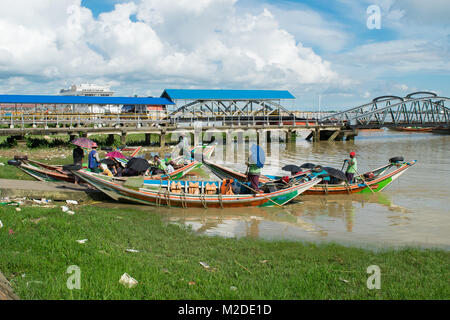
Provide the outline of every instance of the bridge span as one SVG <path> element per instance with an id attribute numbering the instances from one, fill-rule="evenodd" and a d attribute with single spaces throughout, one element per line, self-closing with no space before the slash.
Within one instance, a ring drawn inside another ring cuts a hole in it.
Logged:
<path id="1" fill-rule="evenodd" d="M 450 127 L 450 99 L 428 92 L 418 92 L 410 94 L 405 97 L 391 96 L 378 97 L 366 104 L 340 112 L 317 114 L 290 110 L 282 106 L 281 98 L 291 98 L 284 92 L 265 92 L 263 96 L 258 92 L 252 96 L 245 92 L 246 96 L 232 99 L 228 96 L 217 97 L 217 90 L 202 99 L 180 103 L 175 99 L 171 99 L 170 93 L 180 99 L 185 97 L 175 90 L 166 92 L 163 102 L 168 100 L 174 109 L 156 110 L 145 113 L 83 113 L 63 112 L 55 106 L 45 109 L 43 104 L 32 112 L 22 112 L 16 107 L 14 111 L 6 112 L 0 109 L 0 135 L 22 137 L 28 134 L 38 135 L 61 134 L 88 136 L 99 134 L 120 136 L 123 143 L 128 134 L 144 133 L 146 141 L 150 141 L 151 134 L 158 135 L 161 145 L 165 144 L 167 134 L 179 132 L 194 134 L 197 129 L 203 136 L 205 133 L 225 136 L 226 141 L 234 139 L 232 133 L 252 130 L 256 132 L 258 139 L 270 139 L 271 131 L 281 136 L 286 142 L 297 136 L 314 140 L 349 140 L 354 138 L 360 129 L 388 127 Z M 71 110 L 75 109 L 72 104 Z"/>

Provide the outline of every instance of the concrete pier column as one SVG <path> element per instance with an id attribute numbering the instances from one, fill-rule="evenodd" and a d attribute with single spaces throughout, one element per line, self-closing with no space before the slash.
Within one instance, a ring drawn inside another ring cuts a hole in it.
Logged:
<path id="1" fill-rule="evenodd" d="M 121 144 L 124 145 L 126 144 L 126 135 L 127 135 L 126 133 L 122 133 L 121 137 L 120 138 Z"/>
<path id="2" fill-rule="evenodd" d="M 233 137 L 232 130 L 228 130 L 224 133 L 226 133 L 226 144 L 228 145 L 233 143 Z"/>
<path id="3" fill-rule="evenodd" d="M 314 142 L 316 142 L 320 141 L 320 130 L 319 128 L 315 128 L 314 131 Z"/>
<path id="4" fill-rule="evenodd" d="M 271 131 L 267 130 L 266 133 L 266 142 L 270 143 L 271 141 Z"/>
<path id="5" fill-rule="evenodd" d="M 145 133 L 145 145 L 150 145 L 151 143 L 151 133 Z"/>
<path id="6" fill-rule="evenodd" d="M 163 130 L 163 132 L 161 132 L 159 140 L 160 147 L 164 147 L 166 142 L 166 134 Z"/>
<path id="7" fill-rule="evenodd" d="M 286 143 L 290 143 L 294 140 L 295 142 L 295 138 L 294 133 L 293 131 L 289 129 L 286 133 Z"/>
<path id="8" fill-rule="evenodd" d="M 112 145 L 114 143 L 115 137 L 114 139 L 114 134 L 109 134 L 107 139 L 107 143 L 108 145 Z"/>

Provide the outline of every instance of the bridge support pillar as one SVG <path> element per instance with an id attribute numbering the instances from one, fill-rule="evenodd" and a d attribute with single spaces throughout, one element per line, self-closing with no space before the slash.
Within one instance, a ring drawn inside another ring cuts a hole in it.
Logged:
<path id="1" fill-rule="evenodd" d="M 296 139 L 295 133 L 290 129 L 289 129 L 286 134 L 286 143 L 291 143 L 293 140 L 295 143 L 295 137 Z"/>
<path id="2" fill-rule="evenodd" d="M 271 141 L 271 131 L 267 130 L 266 133 L 266 142 L 270 143 Z"/>
<path id="3" fill-rule="evenodd" d="M 316 142 L 320 141 L 320 130 L 321 129 L 318 128 L 314 129 L 314 140 L 312 141 Z"/>
<path id="4" fill-rule="evenodd" d="M 227 146 L 228 145 L 233 143 L 233 137 L 232 130 L 227 130 L 226 133 L 226 138 L 225 136 L 226 142 Z"/>
<path id="5" fill-rule="evenodd" d="M 145 133 L 145 145 L 150 145 L 151 143 L 151 133 Z"/>
<path id="6" fill-rule="evenodd" d="M 124 132 L 123 132 L 120 138 L 121 144 L 124 145 L 126 144 L 126 135 L 128 135 Z"/>
<path id="7" fill-rule="evenodd" d="M 159 140 L 160 147 L 164 147 L 166 142 L 166 134 L 165 132 L 161 132 Z"/>
<path id="8" fill-rule="evenodd" d="M 107 139 L 107 143 L 109 146 L 113 145 L 115 138 L 114 140 L 114 136 L 113 134 L 109 134 Z"/>

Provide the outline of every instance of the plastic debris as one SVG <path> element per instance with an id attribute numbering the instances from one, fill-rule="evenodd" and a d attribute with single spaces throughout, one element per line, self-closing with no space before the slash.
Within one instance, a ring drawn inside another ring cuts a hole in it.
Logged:
<path id="1" fill-rule="evenodd" d="M 235 291 L 237 291 L 238 288 L 235 286 L 230 286 L 230 290 Z"/>
<path id="2" fill-rule="evenodd" d="M 0 228 L 4 227 L 3 226 L 3 224 L 1 220 L 0 221 Z"/>
<path id="3" fill-rule="evenodd" d="M 341 278 L 339 278 L 339 280 L 345 283 L 349 283 L 349 281 L 345 279 Z"/>
<path id="4" fill-rule="evenodd" d="M 124 251 L 133 253 L 137 253 L 140 251 L 133 249 L 127 249 Z"/>
<path id="5" fill-rule="evenodd" d="M 119 283 L 120 283 L 125 286 L 129 288 L 131 288 L 135 287 L 138 283 L 138 281 L 130 276 L 129 274 L 125 273 L 120 277 Z"/>
<path id="6" fill-rule="evenodd" d="M 70 210 L 66 212 L 70 215 L 74 215 L 75 213 L 76 212 Z"/>
<path id="7" fill-rule="evenodd" d="M 69 208 L 66 206 L 61 206 L 62 211 L 65 212 L 69 211 Z"/>
<path id="8" fill-rule="evenodd" d="M 66 203 L 69 204 L 78 205 L 78 202 L 75 200 L 66 200 Z"/>
<path id="9" fill-rule="evenodd" d="M 202 265 L 205 269 L 210 269 L 210 267 L 207 263 L 199 261 L 201 262 L 199 262 L 201 266 Z"/>
<path id="10" fill-rule="evenodd" d="M 83 239 L 81 240 L 75 240 L 79 243 L 82 244 L 87 243 L 85 242 L 89 239 Z"/>
<path id="11" fill-rule="evenodd" d="M 29 285 L 30 284 L 34 284 L 32 283 L 39 284 L 43 284 L 43 282 L 41 281 L 30 281 L 26 283 L 27 288 Z"/>
<path id="12" fill-rule="evenodd" d="M 197 284 L 193 281 L 191 281 L 187 283 L 189 284 L 187 285 L 193 285 Z"/>
<path id="13" fill-rule="evenodd" d="M 21 208 L 17 207 L 15 210 L 19 212 L 20 210 L 21 212 Z"/>

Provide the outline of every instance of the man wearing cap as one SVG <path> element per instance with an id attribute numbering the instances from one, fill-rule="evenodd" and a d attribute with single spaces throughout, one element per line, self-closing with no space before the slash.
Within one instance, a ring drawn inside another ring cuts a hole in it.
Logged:
<path id="1" fill-rule="evenodd" d="M 352 151 L 350 154 L 350 159 L 346 159 L 345 162 L 347 162 L 348 166 L 347 165 L 346 175 L 348 182 L 351 183 L 353 182 L 354 176 L 357 171 L 357 164 L 356 153 Z"/>
<path id="2" fill-rule="evenodd" d="M 88 160 L 88 168 L 89 168 L 91 172 L 98 172 L 100 171 L 98 167 L 100 162 L 100 158 L 96 149 L 97 149 L 97 145 L 93 145 L 92 148 L 91 152 L 89 153 Z"/>

